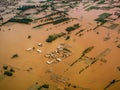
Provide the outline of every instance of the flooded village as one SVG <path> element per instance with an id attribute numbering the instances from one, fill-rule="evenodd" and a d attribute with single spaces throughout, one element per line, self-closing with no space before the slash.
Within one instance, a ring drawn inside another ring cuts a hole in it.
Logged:
<path id="1" fill-rule="evenodd" d="M 120 90 L 120 36 L 120 0 L 0 0 L 0 90 Z"/>

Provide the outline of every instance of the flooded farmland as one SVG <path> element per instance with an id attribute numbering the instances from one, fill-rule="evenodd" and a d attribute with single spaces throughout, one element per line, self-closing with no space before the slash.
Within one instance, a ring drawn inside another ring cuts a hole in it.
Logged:
<path id="1" fill-rule="evenodd" d="M 1 0 L 0 6 L 2 7 L 0 17 L 0 90 L 119 90 L 120 88 L 120 26 L 120 1 L 118 0 L 64 0 L 51 0 L 45 1 L 35 0 L 13 0 L 5 2 Z"/>

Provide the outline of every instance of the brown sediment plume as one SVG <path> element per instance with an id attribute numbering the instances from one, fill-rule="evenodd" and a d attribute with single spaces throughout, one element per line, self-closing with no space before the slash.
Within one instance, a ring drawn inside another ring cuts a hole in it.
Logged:
<path id="1" fill-rule="evenodd" d="M 45 84 L 49 84 L 49 90 L 59 89 L 80 90 L 84 89 L 85 90 L 102 90 L 106 87 L 108 87 L 109 82 L 115 85 L 111 85 L 106 89 L 112 88 L 116 90 L 119 88 L 119 82 L 115 84 L 115 83 L 118 79 L 115 78 L 119 76 L 119 64 L 120 60 L 119 53 L 120 53 L 119 48 L 119 31 L 120 33 L 119 26 L 120 21 L 119 18 L 119 3 L 112 3 L 110 7 L 109 1 L 105 1 L 105 4 L 98 4 L 99 1 L 94 2 L 90 1 L 85 2 L 81 2 L 70 0 L 65 1 L 57 0 L 59 1 L 32 3 L 33 2 L 25 3 L 22 2 L 20 7 L 17 6 L 13 13 L 17 14 L 15 16 L 9 12 L 6 16 L 2 15 L 7 18 L 9 15 L 12 21 L 7 22 L 0 20 L 1 25 L 0 40 L 0 78 L 4 78 L 0 80 L 0 89 L 3 90 L 9 89 L 14 90 L 25 90 L 35 85 L 36 89 Z M 5 77 L 1 75 L 5 72 L 3 70 L 3 65 L 9 65 L 7 66 L 14 69 L 10 71 L 16 70 L 12 77 Z M 50 35 L 56 34 L 60 34 L 62 32 L 67 34 L 59 38 L 50 43 L 47 43 L 46 40 Z M 72 32 L 67 33 L 66 30 L 67 27 L 73 26 L 79 23 L 80 27 L 72 30 Z M 56 61 L 52 64 L 48 65 L 45 61 L 52 61 L 52 60 Z M 58 45 L 66 47 L 57 49 Z M 13 7 L 9 7 L 4 11 L 9 11 L 7 10 Z M 91 46 L 95 46 L 94 50 Z M 90 47 L 93 49 L 86 49 Z M 14 59 L 11 58 L 13 54 Z M 86 11 L 87 8 L 90 11 Z M 27 19 L 27 23 L 29 24 L 25 24 Z M 106 41 L 103 41 L 104 37 Z M 13 15 L 12 20 L 11 15 Z M 19 23 L 16 22 L 17 19 Z M 36 26 L 39 27 L 32 28 Z M 106 34 L 110 33 L 110 35 Z M 46 52 L 50 52 L 49 54 Z"/>

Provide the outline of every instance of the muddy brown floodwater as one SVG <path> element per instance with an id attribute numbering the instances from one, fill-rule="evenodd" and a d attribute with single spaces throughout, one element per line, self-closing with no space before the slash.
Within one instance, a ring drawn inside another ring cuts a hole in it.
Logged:
<path id="1" fill-rule="evenodd" d="M 100 10 L 101 11 L 96 10 L 88 11 L 90 12 L 83 10 L 83 8 L 80 3 L 80 6 L 76 7 L 79 9 L 75 9 L 75 8 L 68 13 L 69 14 L 73 17 L 77 17 L 79 19 L 77 20 L 70 20 L 70 22 L 66 24 L 48 25 L 42 27 L 38 29 L 33 29 L 32 27 L 37 23 L 32 23 L 27 25 L 23 24 L 13 23 L 8 23 L 5 25 L 1 27 L 0 36 L 0 90 L 37 90 L 35 89 L 31 89 L 32 86 L 37 82 L 41 85 L 47 83 L 45 84 L 50 84 L 50 90 L 64 90 L 65 87 L 68 90 L 104 90 L 105 87 L 113 80 L 120 80 L 120 71 L 116 68 L 120 66 L 120 50 L 117 46 L 120 42 L 120 35 L 117 30 L 120 29 L 119 27 L 114 30 L 109 29 L 105 27 L 101 26 L 95 30 L 92 29 L 97 25 L 95 21 L 93 20 L 97 18 L 99 14 L 101 14 L 105 12 L 109 13 L 113 13 L 115 11 L 113 10 L 108 11 Z M 50 65 L 49 65 L 45 62 L 49 59 L 45 58 L 45 53 L 54 51 L 61 43 L 63 43 L 69 48 L 72 53 L 71 55 L 60 62 L 54 63 Z M 78 23 L 82 26 L 80 28 L 72 32 L 71 32 L 69 41 L 64 39 L 66 38 L 62 37 L 57 39 L 51 43 L 47 43 L 45 40 L 47 39 L 49 35 L 56 33 L 65 32 L 66 27 L 74 25 L 74 24 Z M 94 46 L 94 49 L 85 55 L 86 59 L 82 59 L 72 66 L 70 66 L 71 64 L 81 56 L 83 51 L 87 48 L 93 46 Z M 12 67 L 15 71 L 12 77 L 2 75 L 4 74 L 3 66 L 5 65 Z M 116 82 L 109 87 L 108 90 L 119 90 L 120 88 L 120 82 Z M 76 35 L 75 35 L 80 29 L 84 29 L 83 33 L 82 31 L 82 36 Z M 90 65 L 91 60 L 95 60 L 93 59 L 97 59 L 97 60 L 94 64 Z M 120 18 L 113 22 L 116 23 L 120 25 Z M 11 59 L 11 58 L 15 53 L 19 56 L 16 58 Z M 82 73 L 78 73 L 88 65 L 89 66 L 89 68 L 85 69 Z M 35 50 L 27 51 L 28 48 L 32 48 L 35 47 Z M 104 38 L 108 36 L 108 33 L 110 39 L 105 41 Z M 43 52 L 39 54 L 36 50 L 39 49 Z M 36 44 L 40 43 L 44 46 L 41 47 Z M 32 37 L 28 39 L 28 36 Z M 116 39 L 118 41 L 115 43 Z"/>

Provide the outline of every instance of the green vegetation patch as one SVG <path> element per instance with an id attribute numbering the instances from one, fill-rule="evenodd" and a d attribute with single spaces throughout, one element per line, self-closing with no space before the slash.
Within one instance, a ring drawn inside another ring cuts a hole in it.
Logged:
<path id="1" fill-rule="evenodd" d="M 63 36 L 67 34 L 63 32 L 62 32 L 58 34 L 49 35 L 49 36 L 46 40 L 46 42 L 51 42 L 57 39 L 58 38 Z"/>
<path id="2" fill-rule="evenodd" d="M 14 74 L 10 71 L 6 71 L 5 70 L 4 75 L 11 76 Z"/>
<path id="3" fill-rule="evenodd" d="M 113 14 L 107 13 L 103 13 L 99 15 L 99 18 L 104 19 L 105 19 L 112 15 Z"/>
<path id="4" fill-rule="evenodd" d="M 10 68 L 10 72 L 14 72 L 16 71 L 12 68 Z"/>
<path id="5" fill-rule="evenodd" d="M 54 21 L 47 22 L 33 27 L 34 28 L 38 28 L 45 25 L 52 24 L 54 25 L 57 24 L 70 20 L 69 18 L 61 18 L 63 19 L 59 19 Z"/>
<path id="6" fill-rule="evenodd" d="M 111 86 L 116 83 L 120 82 L 119 78 L 118 80 L 113 79 L 104 89 L 105 90 L 106 90 Z"/>
<path id="7" fill-rule="evenodd" d="M 88 8 L 87 7 L 86 11 L 95 10 L 97 10 L 101 8 L 97 6 L 92 6 Z"/>
<path id="8" fill-rule="evenodd" d="M 8 23 L 8 21 L 1 23 L 0 26 L 2 26 Z"/>
<path id="9" fill-rule="evenodd" d="M 66 31 L 69 32 L 73 31 L 79 28 L 81 26 L 79 24 L 75 24 L 72 26 L 70 26 L 66 28 Z"/>
<path id="10" fill-rule="evenodd" d="M 108 6 L 104 6 L 100 8 L 104 10 L 109 10 L 115 7 Z"/>
<path id="11" fill-rule="evenodd" d="M 113 14 L 107 13 L 102 13 L 104 14 L 100 14 L 99 16 L 100 17 L 94 20 L 101 23 L 101 25 L 107 22 L 107 20 L 104 20 Z"/>
<path id="12" fill-rule="evenodd" d="M 120 48 L 120 44 L 119 45 L 118 43 L 117 48 Z"/>
<path id="13" fill-rule="evenodd" d="M 70 38 L 70 36 L 68 36 L 67 35 L 66 40 L 69 40 Z"/>
<path id="14" fill-rule="evenodd" d="M 120 5 L 115 5 L 114 7 L 120 8 Z"/>
<path id="15" fill-rule="evenodd" d="M 17 8 L 17 10 L 21 10 L 24 11 L 29 9 L 36 8 L 36 6 L 34 5 L 32 6 L 24 6 Z"/>
<path id="16" fill-rule="evenodd" d="M 119 16 L 118 17 L 119 19 L 120 15 L 120 12 L 115 12 L 115 15 Z"/>
<path id="17" fill-rule="evenodd" d="M 105 0 L 102 0 L 97 3 L 98 4 L 104 4 L 105 2 Z"/>
<path id="18" fill-rule="evenodd" d="M 15 70 L 14 71 L 13 67 L 7 65 L 3 65 L 3 71 L 2 69 L 4 77 L 5 75 L 8 76 L 12 76 L 14 74 Z"/>
<path id="19" fill-rule="evenodd" d="M 68 52 L 71 52 L 69 49 L 65 48 L 62 49 L 66 51 Z"/>
<path id="20" fill-rule="evenodd" d="M 69 18 L 61 18 L 63 19 L 58 19 L 58 20 L 51 22 L 54 24 L 60 24 L 58 23 L 64 22 L 70 20 Z"/>
<path id="21" fill-rule="evenodd" d="M 84 57 L 84 56 L 92 50 L 94 49 L 94 46 L 91 46 L 87 48 L 83 51 L 81 56 L 70 65 L 70 67 L 71 67 Z"/>
<path id="22" fill-rule="evenodd" d="M 28 24 L 34 20 L 25 18 L 21 19 L 17 19 L 13 18 L 8 21 L 9 22 L 14 22 L 21 23 Z"/>
<path id="23" fill-rule="evenodd" d="M 81 32 L 82 32 L 86 29 L 82 29 L 75 34 L 76 35 L 81 34 Z"/>
<path id="24" fill-rule="evenodd" d="M 7 70 L 8 68 L 7 64 L 6 66 L 5 64 L 3 67 L 4 70 Z"/>
<path id="25" fill-rule="evenodd" d="M 112 6 L 102 6 L 101 9 L 108 10 L 115 8 L 120 8 L 120 5 L 114 5 Z"/>
<path id="26" fill-rule="evenodd" d="M 40 90 L 44 88 L 49 89 L 49 84 L 44 84 L 37 89 L 38 90 Z"/>
<path id="27" fill-rule="evenodd" d="M 101 23 L 101 25 L 107 22 L 108 21 L 101 18 L 98 18 L 94 20 Z"/>
<path id="28" fill-rule="evenodd" d="M 12 59 L 19 57 L 19 55 L 18 54 L 14 54 L 11 58 Z"/>
<path id="29" fill-rule="evenodd" d="M 47 5 L 42 5 L 41 8 L 46 9 L 50 6 Z"/>
<path id="30" fill-rule="evenodd" d="M 87 48 L 81 53 L 84 55 L 88 53 L 95 48 L 93 47 L 95 46 L 92 46 Z"/>
<path id="31" fill-rule="evenodd" d="M 85 6 L 83 7 L 85 8 L 87 8 L 92 5 L 90 4 Z"/>

